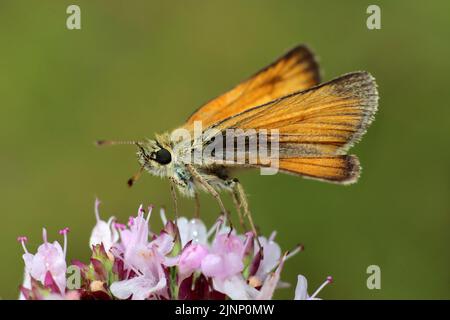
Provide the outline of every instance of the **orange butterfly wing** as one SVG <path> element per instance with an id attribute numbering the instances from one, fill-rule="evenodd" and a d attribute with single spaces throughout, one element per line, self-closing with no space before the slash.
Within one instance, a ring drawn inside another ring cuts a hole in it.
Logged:
<path id="1" fill-rule="evenodd" d="M 183 127 L 191 129 L 194 121 L 202 121 L 202 127 L 205 129 L 214 124 L 233 115 L 243 112 L 253 107 L 264 104 L 273 100 L 294 92 L 303 90 L 312 87 L 320 82 L 319 67 L 312 52 L 305 45 L 301 45 L 296 47 L 274 62 L 228 92 L 212 100 L 193 113 Z"/>
<path id="2" fill-rule="evenodd" d="M 323 84 L 319 85 L 319 67 L 310 50 L 304 46 L 298 46 L 264 69 L 226 93 L 209 102 L 194 112 L 183 127 L 192 131 L 194 121 L 201 121 L 203 130 L 214 127 L 223 133 L 228 129 L 256 130 L 267 129 L 277 129 L 279 133 L 279 169 L 284 172 L 337 183 L 351 183 L 357 180 L 360 168 L 357 157 L 344 155 L 354 143 L 359 141 L 372 121 L 377 109 L 378 95 L 375 82 L 371 75 L 365 72 L 359 72 L 348 74 Z M 224 165 L 232 167 L 241 164 L 228 162 Z M 256 166 L 264 166 L 261 161 Z M 207 138 L 205 144 L 209 143 Z"/>
<path id="3" fill-rule="evenodd" d="M 340 155 L 345 153 L 355 142 L 359 141 L 372 121 L 377 109 L 378 95 L 374 78 L 366 72 L 357 72 L 342 76 L 336 79 L 301 92 L 294 93 L 263 105 L 255 107 L 234 115 L 214 125 L 213 128 L 223 131 L 227 129 L 259 130 L 264 129 L 275 129 L 279 130 L 280 158 L 310 157 Z"/>
<path id="4" fill-rule="evenodd" d="M 279 133 L 278 137 L 279 145 L 279 169 L 283 172 L 291 173 L 325 181 L 347 184 L 355 182 L 358 178 L 360 169 L 357 157 L 344 155 L 348 149 L 361 138 L 372 121 L 377 110 L 378 102 L 378 95 L 374 78 L 366 72 L 357 72 L 342 76 L 331 81 L 306 90 L 288 95 L 260 106 L 254 107 L 230 117 L 212 126 L 223 133 L 228 129 L 241 129 L 243 135 L 250 130 L 277 129 Z M 258 160 L 257 166 L 264 166 L 264 161 Z M 267 140 L 273 139 L 269 130 Z"/>
<path id="5" fill-rule="evenodd" d="M 286 173 L 324 181 L 345 184 L 350 184 L 356 182 L 359 177 L 360 169 L 359 161 L 357 157 L 353 155 L 341 155 L 343 156 L 327 157 L 312 157 L 296 158 L 280 159 L 279 166 L 279 171 Z"/>

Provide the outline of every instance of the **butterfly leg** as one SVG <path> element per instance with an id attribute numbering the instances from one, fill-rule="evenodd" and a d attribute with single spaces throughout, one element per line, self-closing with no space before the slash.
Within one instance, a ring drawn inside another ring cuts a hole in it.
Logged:
<path id="1" fill-rule="evenodd" d="M 229 222 L 231 226 L 231 220 L 228 212 L 225 207 L 221 198 L 218 192 L 209 184 L 207 180 L 203 178 L 199 172 L 192 166 L 192 165 L 188 164 L 186 166 L 189 171 L 194 179 L 199 182 L 202 186 L 204 186 L 208 193 L 209 193 L 215 198 L 219 205 L 221 210 L 222 214 L 224 214 L 229 221 Z"/>
<path id="2" fill-rule="evenodd" d="M 171 194 L 174 204 L 175 213 L 175 217 L 178 218 L 178 211 L 177 196 L 175 188 L 175 184 L 171 179 L 170 181 L 170 190 Z"/>
<path id="3" fill-rule="evenodd" d="M 255 238 L 260 249 L 262 250 L 262 247 L 260 242 L 259 239 L 257 230 L 253 220 L 252 215 L 249 209 L 247 198 L 247 197 L 243 188 L 238 179 L 233 179 L 233 188 L 234 192 L 237 196 L 239 203 L 242 207 L 244 211 L 244 217 L 247 217 L 251 227 L 253 234 L 254 232 Z"/>
<path id="4" fill-rule="evenodd" d="M 194 195 L 195 199 L 195 217 L 198 218 L 200 217 L 200 204 L 199 195 L 196 191 Z"/>
<path id="5" fill-rule="evenodd" d="M 244 220 L 241 209 L 242 205 L 240 202 L 238 193 L 233 189 L 231 192 L 232 199 L 234 204 L 235 205 L 239 220 L 241 226 L 244 231 L 247 230 L 247 227 Z M 231 184 L 231 185 L 234 184 L 234 180 Z"/>

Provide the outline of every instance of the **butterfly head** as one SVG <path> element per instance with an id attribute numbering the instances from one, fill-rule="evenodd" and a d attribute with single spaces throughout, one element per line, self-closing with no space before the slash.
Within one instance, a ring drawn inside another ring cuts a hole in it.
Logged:
<path id="1" fill-rule="evenodd" d="M 157 140 L 147 140 L 146 142 L 140 143 L 135 143 L 138 148 L 137 156 L 140 164 L 144 169 L 153 174 L 159 176 L 168 176 L 168 169 L 172 162 L 173 158 L 170 147 L 162 143 Z"/>
<path id="2" fill-rule="evenodd" d="M 140 164 L 140 170 L 132 177 L 128 181 L 128 185 L 131 186 L 138 180 L 144 170 L 145 170 L 154 175 L 162 177 L 169 176 L 172 169 L 173 157 L 173 152 L 166 134 L 161 136 L 157 136 L 155 140 L 149 139 L 145 141 L 125 141 L 103 140 L 96 140 L 96 146 L 121 145 L 134 145 L 138 147 L 137 155 L 138 161 Z"/>

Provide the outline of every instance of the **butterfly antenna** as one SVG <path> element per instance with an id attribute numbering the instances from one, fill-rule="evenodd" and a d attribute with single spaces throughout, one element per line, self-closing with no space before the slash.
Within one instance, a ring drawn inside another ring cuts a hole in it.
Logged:
<path id="1" fill-rule="evenodd" d="M 133 186 L 136 181 L 140 178 L 144 170 L 144 166 L 141 166 L 138 172 L 135 173 L 127 182 L 128 186 L 131 187 Z"/>
<path id="2" fill-rule="evenodd" d="M 122 141 L 104 140 L 98 140 L 94 142 L 96 146 L 103 146 L 122 145 L 138 145 L 138 147 L 141 143 L 142 142 L 134 141 Z"/>

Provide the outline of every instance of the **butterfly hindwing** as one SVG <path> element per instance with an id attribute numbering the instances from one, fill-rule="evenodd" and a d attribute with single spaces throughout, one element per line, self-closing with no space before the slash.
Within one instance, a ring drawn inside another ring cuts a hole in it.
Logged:
<path id="1" fill-rule="evenodd" d="M 279 170 L 282 172 L 295 175 L 299 175 L 304 177 L 309 178 L 342 184 L 350 184 L 356 182 L 360 173 L 360 167 L 358 157 L 351 155 L 342 155 L 344 156 L 326 157 L 292 158 L 286 159 L 280 159 L 279 166 Z"/>

